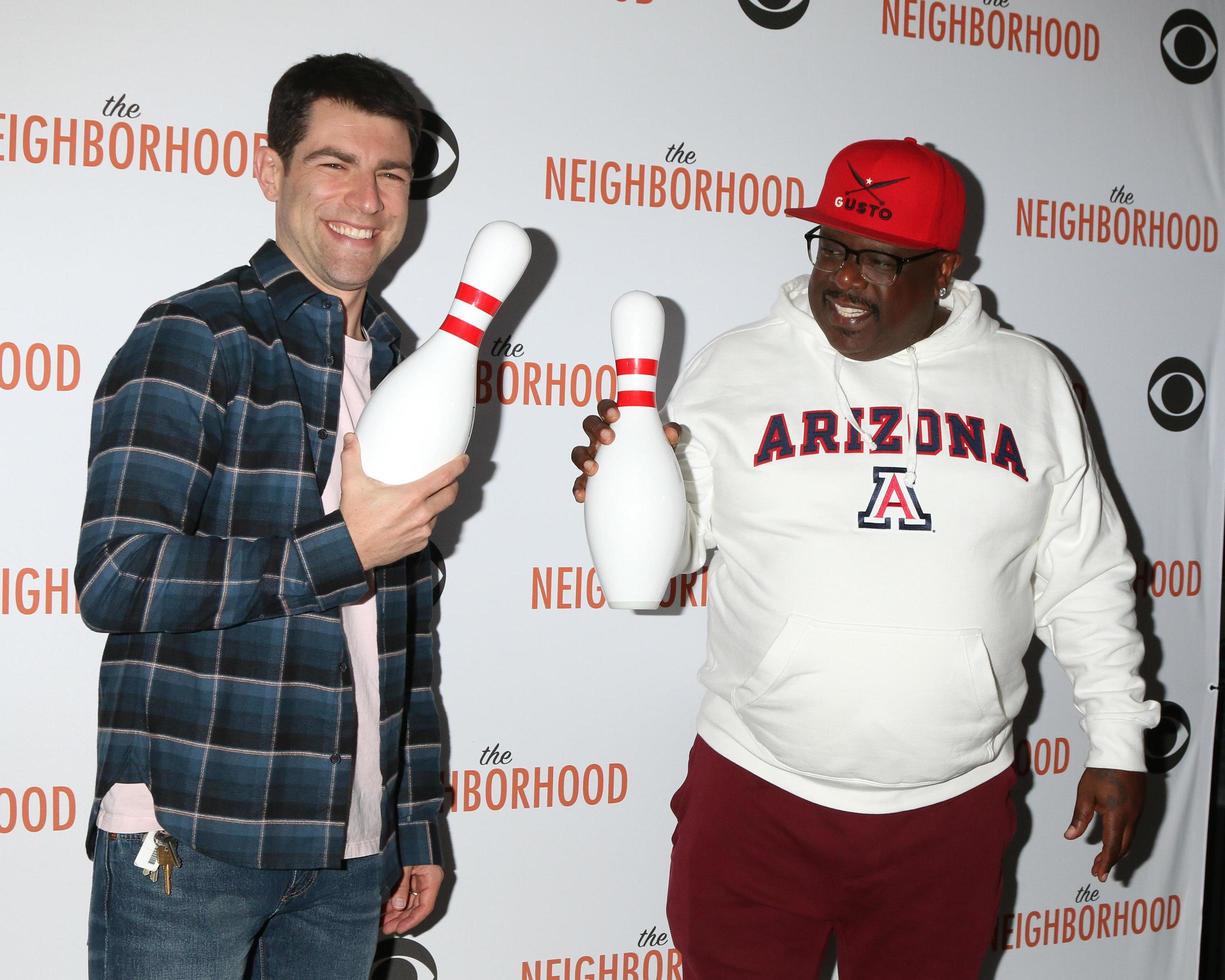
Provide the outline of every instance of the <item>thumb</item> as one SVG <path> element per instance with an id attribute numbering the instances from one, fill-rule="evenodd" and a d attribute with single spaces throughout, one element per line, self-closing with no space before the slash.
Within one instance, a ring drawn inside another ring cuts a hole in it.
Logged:
<path id="1" fill-rule="evenodd" d="M 390 906 L 396 910 L 402 910 L 407 907 L 408 897 L 411 886 L 411 874 L 405 873 L 402 877 L 400 883 L 390 897 L 389 902 Z"/>
<path id="2" fill-rule="evenodd" d="M 349 431 L 344 437 L 342 449 L 342 479 L 346 477 L 351 478 L 357 474 L 364 472 L 362 468 L 360 445 L 355 434 Z"/>
<path id="3" fill-rule="evenodd" d="M 1076 803 L 1071 821 L 1064 835 L 1065 839 L 1072 840 L 1079 838 L 1087 829 L 1093 817 L 1094 808 L 1092 799 L 1078 792 Z"/>

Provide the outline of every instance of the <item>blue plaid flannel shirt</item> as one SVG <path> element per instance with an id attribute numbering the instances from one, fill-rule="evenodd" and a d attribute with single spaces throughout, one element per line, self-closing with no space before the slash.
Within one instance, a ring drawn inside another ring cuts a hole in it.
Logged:
<path id="1" fill-rule="evenodd" d="M 99 799 L 115 781 L 148 783 L 162 827 L 196 850 L 240 866 L 304 869 L 342 865 L 356 748 L 356 713 L 339 607 L 365 596 L 369 585 L 341 515 L 323 515 L 321 494 L 334 460 L 344 349 L 343 305 L 314 287 L 270 241 L 244 266 L 150 308 L 106 369 L 93 404 L 87 488 L 75 576 L 82 617 L 90 628 L 109 633 L 100 669 L 97 779 L 87 847 L 92 848 Z M 441 863 L 438 824 L 442 802 L 440 728 L 433 689 L 432 570 L 424 552 L 376 570 L 384 849 L 395 832 L 401 865 Z M 362 321 L 373 342 L 372 385 L 384 378 L 398 358 L 398 330 L 374 300 L 367 298 Z"/>

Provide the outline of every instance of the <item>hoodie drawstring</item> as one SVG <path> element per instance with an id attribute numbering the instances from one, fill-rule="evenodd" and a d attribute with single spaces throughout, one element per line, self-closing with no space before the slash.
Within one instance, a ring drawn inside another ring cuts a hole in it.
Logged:
<path id="1" fill-rule="evenodd" d="M 919 396 L 919 376 L 917 354 L 912 345 L 906 349 L 910 356 L 912 379 L 910 395 L 905 411 L 907 426 L 906 468 L 905 479 L 908 486 L 913 486 L 917 479 L 917 415 Z"/>
<path id="2" fill-rule="evenodd" d="M 904 439 L 906 443 L 905 456 L 905 480 L 908 486 L 913 486 L 917 479 L 917 410 L 919 399 L 919 375 L 917 354 L 913 346 L 906 348 L 910 358 L 911 374 L 911 388 L 905 411 L 906 426 Z M 834 351 L 833 373 L 841 416 L 846 423 L 858 432 L 863 439 L 876 445 L 875 441 L 855 417 L 850 405 L 848 396 L 841 382 L 841 372 L 844 359 L 841 354 Z"/>
<path id="3" fill-rule="evenodd" d="M 835 386 L 839 401 L 839 408 L 843 419 L 860 434 L 861 438 L 875 443 L 857 420 L 850 406 L 848 397 L 841 383 L 841 370 L 844 359 L 841 354 L 835 351 L 834 356 L 833 371 Z"/>

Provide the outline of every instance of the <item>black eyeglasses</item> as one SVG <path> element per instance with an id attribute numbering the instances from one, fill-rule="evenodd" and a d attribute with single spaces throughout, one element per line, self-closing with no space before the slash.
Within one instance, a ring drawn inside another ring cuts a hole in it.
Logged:
<path id="1" fill-rule="evenodd" d="M 914 256 L 904 257 L 872 249 L 857 250 L 851 248 L 839 241 L 823 234 L 821 227 L 816 227 L 805 234 L 809 259 L 815 267 L 825 273 L 834 274 L 840 271 L 849 257 L 854 257 L 863 278 L 868 282 L 883 286 L 892 285 L 905 265 L 939 253 L 941 249 L 935 249 Z"/>

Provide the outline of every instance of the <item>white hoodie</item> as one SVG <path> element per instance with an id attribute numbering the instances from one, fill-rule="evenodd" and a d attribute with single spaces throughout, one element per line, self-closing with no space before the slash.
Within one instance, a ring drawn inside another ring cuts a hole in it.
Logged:
<path id="1" fill-rule="evenodd" d="M 924 806 L 961 794 L 1002 771 L 1012 760 L 1012 723 L 1027 693 L 1022 658 L 1035 631 L 1066 670 L 1089 742 L 1088 766 L 1144 771 L 1142 730 L 1158 723 L 1158 703 L 1143 700 L 1142 641 L 1134 627 L 1133 567 L 1119 517 L 1091 454 L 1077 400 L 1055 356 L 1033 338 L 1006 331 L 982 311 L 980 294 L 973 284 L 955 281 L 944 304 L 952 311 L 945 325 L 906 351 L 872 362 L 846 361 L 831 348 L 808 309 L 806 276 L 785 283 L 769 318 L 725 333 L 700 351 L 681 374 L 666 415 L 688 429 L 678 450 L 690 506 L 688 570 L 700 568 L 712 548 L 707 656 L 699 733 L 715 750 L 770 782 L 818 804 L 858 812 L 892 812 Z"/>

